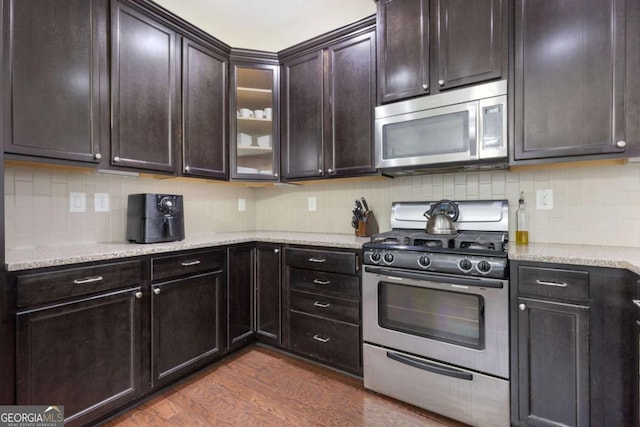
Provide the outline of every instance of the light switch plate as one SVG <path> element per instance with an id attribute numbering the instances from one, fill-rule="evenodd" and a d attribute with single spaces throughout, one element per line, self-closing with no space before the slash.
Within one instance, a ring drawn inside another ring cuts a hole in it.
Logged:
<path id="1" fill-rule="evenodd" d="M 245 211 L 246 211 L 246 200 L 243 198 L 239 198 L 238 201 L 238 211 L 242 212 Z"/>
<path id="2" fill-rule="evenodd" d="M 553 210 L 553 189 L 537 189 L 536 192 L 536 209 L 541 210 Z"/>
<path id="3" fill-rule="evenodd" d="M 109 212 L 110 209 L 109 204 L 109 194 L 107 193 L 95 193 L 94 198 L 95 212 Z"/>
<path id="4" fill-rule="evenodd" d="M 70 192 L 69 202 L 70 200 L 69 212 L 75 212 L 77 213 L 82 212 L 86 212 L 86 194 L 78 192 Z"/>
<path id="5" fill-rule="evenodd" d="M 316 211 L 317 207 L 316 204 L 316 197 L 309 197 L 308 200 L 308 211 Z"/>

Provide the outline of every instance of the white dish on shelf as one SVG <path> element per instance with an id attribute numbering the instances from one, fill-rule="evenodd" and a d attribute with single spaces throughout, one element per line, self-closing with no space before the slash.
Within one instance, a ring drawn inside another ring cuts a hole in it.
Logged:
<path id="1" fill-rule="evenodd" d="M 256 168 L 244 167 L 238 166 L 237 169 L 237 173 L 248 174 L 255 174 L 259 173 L 259 170 Z"/>
<path id="2" fill-rule="evenodd" d="M 237 142 L 238 146 L 251 146 L 252 142 L 252 136 L 248 134 L 242 133 L 238 133 L 237 136 Z"/>
<path id="3" fill-rule="evenodd" d="M 273 171 L 272 169 L 268 169 L 266 170 L 259 170 L 259 174 L 266 175 L 273 175 Z"/>
<path id="4" fill-rule="evenodd" d="M 259 147 L 268 148 L 266 147 L 271 147 L 272 144 L 271 139 L 272 141 L 272 137 L 270 134 L 266 135 L 265 135 L 257 137 L 257 143 Z"/>

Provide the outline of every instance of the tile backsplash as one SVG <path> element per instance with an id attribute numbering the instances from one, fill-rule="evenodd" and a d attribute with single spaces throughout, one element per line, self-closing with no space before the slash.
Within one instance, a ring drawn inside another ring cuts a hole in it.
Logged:
<path id="1" fill-rule="evenodd" d="M 121 241 L 125 238 L 126 214 L 126 198 L 128 194 L 148 192 L 183 194 L 185 205 L 185 228 L 187 236 L 203 232 L 268 230 L 351 233 L 351 211 L 355 198 L 366 197 L 382 231 L 389 229 L 389 212 L 392 201 L 503 199 L 509 200 L 511 233 L 515 228 L 515 215 L 520 191 L 524 192 L 529 222 L 530 242 L 593 244 L 640 247 L 640 163 L 630 163 L 625 165 L 596 166 L 512 171 L 472 172 L 345 182 L 332 181 L 310 185 L 255 188 L 206 181 L 133 177 L 51 169 L 9 166 L 5 167 L 6 245 L 8 249 L 81 243 Z M 87 194 L 87 213 L 69 213 L 69 192 L 82 192 Z M 536 189 L 553 189 L 553 210 L 537 210 L 535 204 Z M 110 193 L 110 212 L 94 212 L 93 193 Z M 316 211 L 308 211 L 308 197 L 316 197 Z M 238 198 L 246 199 L 246 211 L 238 212 Z"/>

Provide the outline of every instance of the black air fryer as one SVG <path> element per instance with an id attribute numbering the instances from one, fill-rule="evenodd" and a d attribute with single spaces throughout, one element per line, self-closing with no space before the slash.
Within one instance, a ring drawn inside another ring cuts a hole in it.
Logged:
<path id="1" fill-rule="evenodd" d="M 128 196 L 127 221 L 127 240 L 138 243 L 153 243 L 184 240 L 183 195 L 153 194 L 132 194 Z"/>

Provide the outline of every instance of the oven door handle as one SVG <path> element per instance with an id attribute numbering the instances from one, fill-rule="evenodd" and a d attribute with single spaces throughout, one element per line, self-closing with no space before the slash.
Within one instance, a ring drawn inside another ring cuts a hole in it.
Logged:
<path id="1" fill-rule="evenodd" d="M 398 362 L 423 370 L 434 373 L 464 380 L 473 380 L 473 375 L 470 373 L 456 369 L 448 368 L 438 365 L 432 364 L 422 360 L 418 360 L 413 358 L 388 351 L 387 353 L 387 357 Z"/>
<path id="2" fill-rule="evenodd" d="M 428 273 L 418 273 L 387 269 L 385 268 L 365 266 L 365 272 L 385 275 L 393 277 L 417 280 L 427 280 L 442 283 L 466 286 L 502 289 L 504 286 L 502 282 L 498 280 L 483 279 L 470 277 L 454 277 L 437 275 Z"/>

